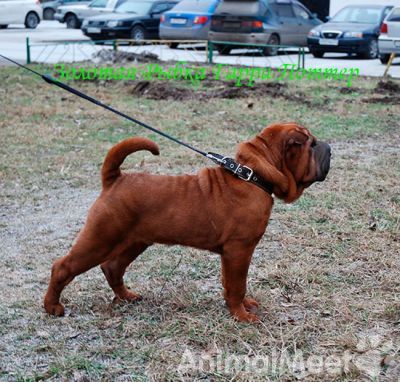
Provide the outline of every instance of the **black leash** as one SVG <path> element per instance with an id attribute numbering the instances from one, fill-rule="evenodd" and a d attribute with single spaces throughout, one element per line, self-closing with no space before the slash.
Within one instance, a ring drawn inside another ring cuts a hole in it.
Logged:
<path id="1" fill-rule="evenodd" d="M 273 185 L 267 182 L 259 176 L 250 168 L 234 161 L 234 159 L 210 152 L 207 153 L 190 145 L 155 128 L 113 108 L 90 96 L 66 84 L 55 79 L 49 75 L 40 73 L 21 64 L 5 56 L 0 54 L 0 57 L 42 78 L 46 82 L 52 85 L 55 85 L 98 106 L 102 107 L 128 120 L 154 132 L 205 157 L 206 157 L 238 177 L 243 180 L 254 184 L 270 194 L 273 194 Z"/>

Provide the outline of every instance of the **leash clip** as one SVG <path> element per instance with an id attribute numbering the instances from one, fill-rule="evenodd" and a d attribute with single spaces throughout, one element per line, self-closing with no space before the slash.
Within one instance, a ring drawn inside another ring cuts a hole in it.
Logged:
<path id="1" fill-rule="evenodd" d="M 219 165 L 224 165 L 224 161 L 225 157 L 222 156 L 222 155 L 210 152 L 208 152 L 206 156 L 208 158 L 214 162 L 215 163 Z"/>

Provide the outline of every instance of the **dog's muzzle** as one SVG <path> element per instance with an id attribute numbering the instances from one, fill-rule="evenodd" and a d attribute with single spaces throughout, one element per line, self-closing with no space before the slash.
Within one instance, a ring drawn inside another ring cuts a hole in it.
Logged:
<path id="1" fill-rule="evenodd" d="M 316 181 L 324 181 L 329 171 L 330 167 L 331 152 L 331 148 L 330 145 L 324 142 L 318 141 L 314 149 L 315 151 L 315 155 L 317 166 L 317 174 Z"/>

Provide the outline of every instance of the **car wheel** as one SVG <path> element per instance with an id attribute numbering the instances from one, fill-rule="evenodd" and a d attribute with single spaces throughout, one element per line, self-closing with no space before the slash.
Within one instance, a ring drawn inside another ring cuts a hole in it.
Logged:
<path id="1" fill-rule="evenodd" d="M 146 38 L 146 34 L 145 29 L 141 26 L 136 26 L 132 28 L 131 33 L 131 39 L 137 41 L 145 40 Z"/>
<path id="2" fill-rule="evenodd" d="M 8 26 L 9 25 L 0 25 L 0 29 L 6 29 Z"/>
<path id="3" fill-rule="evenodd" d="M 229 55 L 232 49 L 231 47 L 226 45 L 214 44 L 214 46 L 218 52 L 219 54 L 224 55 Z"/>
<path id="4" fill-rule="evenodd" d="M 311 54 L 316 58 L 322 58 L 324 56 L 324 52 L 317 50 L 310 50 Z"/>
<path id="5" fill-rule="evenodd" d="M 78 18 L 73 14 L 67 14 L 65 18 L 66 25 L 68 29 L 79 29 L 80 25 Z"/>
<path id="6" fill-rule="evenodd" d="M 390 54 L 380 54 L 380 57 L 379 57 L 382 64 L 386 64 L 388 63 L 390 58 Z"/>
<path id="7" fill-rule="evenodd" d="M 55 12 L 54 9 L 50 8 L 46 8 L 43 12 L 43 19 L 46 20 L 54 20 L 54 16 Z"/>
<path id="8" fill-rule="evenodd" d="M 278 35 L 274 34 L 272 34 L 268 40 L 267 45 L 272 45 L 274 46 L 265 47 L 263 50 L 263 54 L 266 56 L 276 56 L 278 53 L 280 40 Z"/>
<path id="9" fill-rule="evenodd" d="M 167 46 L 172 49 L 176 49 L 179 45 L 179 43 L 167 43 Z"/>
<path id="10" fill-rule="evenodd" d="M 25 27 L 31 29 L 35 29 L 39 23 L 40 21 L 39 17 L 38 16 L 35 12 L 29 12 L 26 17 L 25 22 Z"/>
<path id="11" fill-rule="evenodd" d="M 362 58 L 369 59 L 373 59 L 377 58 L 379 53 L 378 46 L 378 42 L 376 39 L 372 39 L 369 43 L 368 45 L 367 52 L 363 53 L 361 56 Z"/>

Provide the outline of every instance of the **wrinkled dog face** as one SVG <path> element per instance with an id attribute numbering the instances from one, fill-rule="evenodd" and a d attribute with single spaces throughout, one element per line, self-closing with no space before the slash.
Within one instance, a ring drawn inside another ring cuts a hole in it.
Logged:
<path id="1" fill-rule="evenodd" d="M 325 142 L 317 140 L 307 129 L 299 126 L 297 126 L 287 134 L 285 158 L 285 162 L 287 167 L 292 174 L 297 184 L 305 188 L 309 187 L 312 183 L 319 181 L 324 181 L 329 171 L 330 167 L 331 149 L 329 145 Z"/>
<path id="2" fill-rule="evenodd" d="M 252 140 L 240 144 L 238 149 L 237 160 L 251 167 L 267 181 L 274 185 L 273 194 L 289 204 L 299 198 L 304 190 L 315 182 L 324 180 L 328 173 L 330 166 L 331 149 L 327 143 L 318 140 L 305 128 L 294 122 L 269 125 Z"/>

